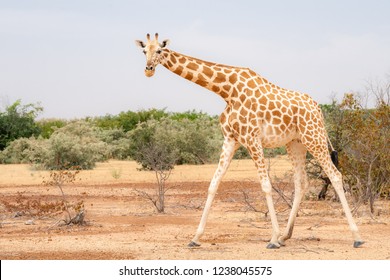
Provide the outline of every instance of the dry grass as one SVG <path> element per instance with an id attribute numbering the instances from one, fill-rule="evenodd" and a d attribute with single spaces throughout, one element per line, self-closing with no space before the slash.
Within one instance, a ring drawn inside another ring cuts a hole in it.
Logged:
<path id="1" fill-rule="evenodd" d="M 141 167 L 134 161 L 121 161 L 112 160 L 102 163 L 98 163 L 95 169 L 82 171 L 79 175 L 80 183 L 89 185 L 100 184 L 131 183 L 154 183 L 156 180 L 154 172 L 140 171 L 136 170 Z M 41 184 L 43 180 L 49 178 L 49 171 L 35 170 L 33 166 L 26 164 L 20 164 L 16 165 L 0 165 L 0 186 L 7 186 L 36 185 Z M 169 182 L 180 182 L 187 181 L 198 182 L 211 180 L 217 164 L 196 165 L 186 165 L 176 166 L 172 172 Z M 231 164 L 224 180 L 228 181 L 245 180 L 257 180 L 257 175 L 254 163 L 250 160 L 234 160 Z M 271 159 L 271 168 L 270 177 L 276 176 L 281 177 L 291 170 L 291 162 L 284 156 Z"/>

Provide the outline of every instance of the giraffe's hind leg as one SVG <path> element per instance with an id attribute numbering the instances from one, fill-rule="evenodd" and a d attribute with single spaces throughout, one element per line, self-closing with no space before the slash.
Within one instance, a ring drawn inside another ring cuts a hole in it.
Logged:
<path id="1" fill-rule="evenodd" d="M 281 245 L 285 245 L 285 241 L 292 236 L 295 219 L 297 215 L 298 209 L 305 191 L 307 187 L 307 177 L 305 169 L 305 161 L 307 150 L 301 142 L 297 140 L 293 140 L 293 141 L 287 144 L 286 146 L 289 157 L 291 159 L 294 170 L 294 180 L 295 192 L 293 204 L 288 221 L 285 233 L 279 238 L 279 242 Z"/>
<path id="2" fill-rule="evenodd" d="M 340 172 L 335 168 L 337 172 L 331 177 L 328 175 L 335 189 L 336 193 L 337 193 L 341 203 L 346 217 L 351 231 L 354 239 L 354 244 L 352 245 L 356 248 L 360 247 L 364 242 L 361 238 L 356 224 L 354 220 L 347 201 L 345 195 L 344 190 L 342 184 L 342 177 Z"/>
<path id="3" fill-rule="evenodd" d="M 342 176 L 333 163 L 329 154 L 326 142 L 321 145 L 318 145 L 315 150 L 308 147 L 308 149 L 318 162 L 319 163 L 330 180 L 340 200 L 351 231 L 354 239 L 354 244 L 352 245 L 356 248 L 360 247 L 364 242 L 361 238 L 356 224 L 354 220 L 349 206 L 345 196 L 343 187 L 342 182 Z"/>

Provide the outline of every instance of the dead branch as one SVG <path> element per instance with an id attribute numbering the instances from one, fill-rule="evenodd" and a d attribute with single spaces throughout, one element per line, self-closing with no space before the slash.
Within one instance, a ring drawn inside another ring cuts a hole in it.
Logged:
<path id="1" fill-rule="evenodd" d="M 279 196 L 284 200 L 282 201 L 286 202 L 289 207 L 292 208 L 292 206 L 291 199 L 286 196 L 281 189 L 274 186 L 271 187 L 279 194 Z"/>

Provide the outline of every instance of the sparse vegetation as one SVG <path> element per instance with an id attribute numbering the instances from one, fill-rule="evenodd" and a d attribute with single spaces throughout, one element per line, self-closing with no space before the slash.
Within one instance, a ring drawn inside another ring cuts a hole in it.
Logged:
<path id="1" fill-rule="evenodd" d="M 217 162 L 223 141 L 217 116 L 210 116 L 201 112 L 192 111 L 181 113 L 171 113 L 164 110 L 152 109 L 135 112 L 129 111 L 118 114 L 75 121 L 57 120 L 35 120 L 37 115 L 43 110 L 40 106 L 32 104 L 24 105 L 19 100 L 0 113 L 0 163 L 29 163 L 44 169 L 55 170 L 63 170 L 70 166 L 77 166 L 81 169 L 92 169 L 97 162 L 109 159 L 135 160 L 141 163 L 143 169 L 156 171 L 157 185 L 164 186 L 174 165 L 185 164 L 201 164 Z M 389 198 L 390 189 L 389 182 L 390 163 L 388 145 L 390 121 L 389 102 L 389 82 L 385 83 L 369 83 L 364 94 L 347 94 L 343 101 L 321 106 L 325 116 L 326 124 L 332 144 L 339 153 L 340 168 L 344 177 L 346 189 L 352 194 L 356 208 L 367 203 L 374 212 L 374 202 L 378 197 Z M 329 180 L 312 160 L 308 173 L 314 177 L 323 180 L 324 186 L 329 186 Z M 267 158 L 286 153 L 285 148 L 264 150 Z M 367 95 L 377 97 L 375 107 L 367 108 L 365 102 Z M 247 152 L 242 146 L 235 155 L 236 159 L 250 158 Z M 121 175 L 121 171 L 113 170 L 111 176 L 118 179 Z M 325 187 L 320 197 L 325 198 Z M 159 194 L 164 194 L 167 189 L 162 189 Z"/>
<path id="2" fill-rule="evenodd" d="M 11 105 L 6 107 L 4 112 L 0 112 L 0 151 L 4 150 L 11 142 L 19 138 L 24 137 L 36 136 L 40 134 L 40 130 L 38 126 L 35 121 L 36 117 L 42 112 L 43 108 L 36 104 L 32 104 L 22 105 L 21 100 L 18 100 Z"/>
<path id="3" fill-rule="evenodd" d="M 66 215 L 59 220 L 54 224 L 70 225 L 72 224 L 83 225 L 85 216 L 84 201 L 78 201 L 72 202 L 67 200 L 64 190 L 65 187 L 77 181 L 77 176 L 80 171 L 78 170 L 62 170 L 58 171 L 51 171 L 48 179 L 43 181 L 42 184 L 49 187 L 57 187 L 61 194 L 61 199 L 54 199 L 53 197 L 42 195 L 33 196 L 24 194 L 24 192 L 17 192 L 16 197 L 8 200 L 2 198 L 1 203 L 6 212 L 12 213 L 12 217 L 15 218 L 24 216 L 34 219 L 30 221 L 32 225 L 35 218 L 36 219 L 55 218 L 64 214 Z"/>
<path id="4" fill-rule="evenodd" d="M 90 119 L 68 122 L 59 120 L 41 121 L 37 122 L 42 131 L 41 136 L 28 138 L 22 137 L 10 142 L 0 154 L 0 163 L 29 163 L 45 169 L 62 169 L 66 166 L 78 166 L 82 169 L 92 169 L 97 161 L 103 161 L 110 158 L 123 160 L 130 159 L 134 160 L 140 146 L 138 141 L 144 141 L 147 137 L 159 137 L 164 140 L 163 133 L 172 138 L 171 144 L 178 152 L 178 158 L 176 164 L 201 164 L 214 162 L 218 159 L 221 146 L 223 141 L 217 118 L 203 113 L 197 113 L 193 111 L 186 113 L 167 113 L 162 110 L 149 110 L 151 111 L 130 112 L 122 113 L 118 116 L 108 116 L 101 118 Z M 163 126 L 165 130 L 162 134 L 160 129 L 154 129 L 159 126 Z M 159 132 L 158 136 L 153 135 Z"/>
<path id="5" fill-rule="evenodd" d="M 3 205 L 6 212 L 12 213 L 12 217 L 15 218 L 25 216 L 35 219 L 50 217 L 56 216 L 61 213 L 65 210 L 65 206 L 63 200 L 49 200 L 45 197 L 39 196 L 35 197 L 27 196 L 22 192 L 18 192 L 15 198 L 12 199 L 12 201 L 2 200 L 1 203 Z"/>
<path id="6" fill-rule="evenodd" d="M 144 191 L 136 190 L 141 196 L 152 202 L 154 206 L 159 213 L 163 213 L 165 209 L 165 194 L 167 190 L 166 183 L 178 159 L 179 152 L 174 143 L 175 139 L 173 135 L 176 131 L 169 130 L 167 126 L 168 122 L 162 122 L 162 125 L 155 121 L 151 121 L 137 127 L 133 132 L 131 137 L 133 145 L 135 145 L 132 156 L 137 162 L 141 164 L 143 170 L 152 170 L 155 174 L 157 182 L 156 194 L 154 195 Z"/>
<path id="7" fill-rule="evenodd" d="M 53 170 L 58 170 L 65 169 L 70 166 L 77 166 L 81 169 L 88 169 L 93 168 L 96 162 L 104 160 L 108 158 L 108 148 L 106 143 L 99 139 L 99 131 L 94 127 L 83 121 L 72 122 L 61 128 L 56 129 L 51 135 L 49 139 L 39 138 L 20 138 L 12 142 L 2 153 L 2 161 L 5 163 L 30 163 L 44 169 Z"/>
<path id="8" fill-rule="evenodd" d="M 374 201 L 380 197 L 388 198 L 390 187 L 390 153 L 388 141 L 390 137 L 390 80 L 383 84 L 377 84 L 369 83 L 365 92 L 359 94 L 355 93 L 346 94 L 341 103 L 333 102 L 331 105 L 323 106 L 323 110 L 325 114 L 327 122 L 328 130 L 332 143 L 339 152 L 339 164 L 345 183 L 345 187 L 352 195 L 354 202 L 355 210 L 361 206 L 367 204 L 372 214 L 374 211 Z M 367 108 L 365 101 L 368 96 L 375 97 L 376 103 L 374 108 Z"/>
<path id="9" fill-rule="evenodd" d="M 42 181 L 43 185 L 51 187 L 56 187 L 60 190 L 61 194 L 61 200 L 63 207 L 63 211 L 68 215 L 57 223 L 64 222 L 65 225 L 69 225 L 73 224 L 82 225 L 86 222 L 84 221 L 85 215 L 84 201 L 73 202 L 69 202 L 66 198 L 63 188 L 67 185 L 72 184 L 77 180 L 77 176 L 80 172 L 77 167 L 71 167 L 70 170 L 65 170 L 51 171 L 49 177 L 48 181 Z"/>

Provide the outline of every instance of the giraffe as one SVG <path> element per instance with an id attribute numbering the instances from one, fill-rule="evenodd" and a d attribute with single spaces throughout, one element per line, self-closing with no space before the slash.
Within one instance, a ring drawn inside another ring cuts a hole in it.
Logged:
<path id="1" fill-rule="evenodd" d="M 325 127 L 322 113 L 318 105 L 309 95 L 282 88 L 270 82 L 248 68 L 231 66 L 209 62 L 175 52 L 167 48 L 169 40 L 158 41 L 157 32 L 153 41 L 147 33 L 147 42 L 136 40 L 136 45 L 142 49 L 146 57 L 145 75 L 150 78 L 154 75 L 156 67 L 160 64 L 172 72 L 217 94 L 226 101 L 226 106 L 220 117 L 220 123 L 224 139 L 222 150 L 217 168 L 209 185 L 207 198 L 199 225 L 194 237 L 188 245 L 190 247 L 200 246 L 199 238 L 203 235 L 211 206 L 219 185 L 228 168 L 234 154 L 238 147 L 242 145 L 247 149 L 256 166 L 259 180 L 266 199 L 272 225 L 272 236 L 266 248 L 275 249 L 285 245 L 285 241 L 291 237 L 297 212 L 305 190 L 308 185 L 307 176 L 305 170 L 305 158 L 308 150 L 319 163 L 331 181 L 339 197 L 351 231 L 353 236 L 355 248 L 360 247 L 363 243 L 343 191 L 342 176 L 333 163 L 328 148 L 328 142 L 332 150 L 332 158 L 337 155 L 330 143 Z M 284 234 L 282 234 L 279 227 L 272 197 L 272 187 L 267 171 L 263 152 L 263 148 L 274 148 L 285 145 L 294 170 L 294 184 L 295 192 L 293 204 Z"/>

